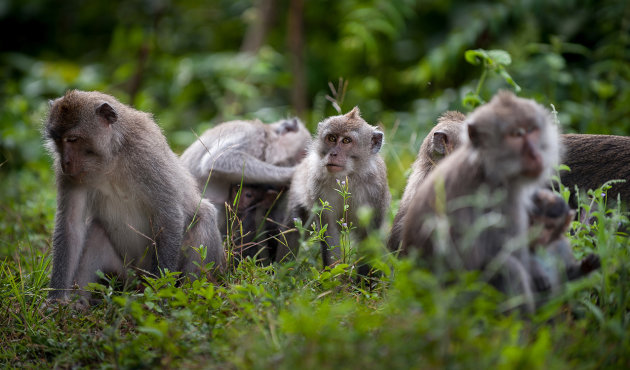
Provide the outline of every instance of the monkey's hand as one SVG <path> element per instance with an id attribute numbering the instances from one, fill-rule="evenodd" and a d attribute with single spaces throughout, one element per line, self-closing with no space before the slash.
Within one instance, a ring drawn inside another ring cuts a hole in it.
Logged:
<path id="1" fill-rule="evenodd" d="M 577 264 L 571 268 L 567 268 L 567 276 L 569 280 L 576 279 L 585 276 L 591 272 L 595 270 L 600 268 L 601 262 L 599 256 L 593 254 L 589 254 L 584 258 Z"/>

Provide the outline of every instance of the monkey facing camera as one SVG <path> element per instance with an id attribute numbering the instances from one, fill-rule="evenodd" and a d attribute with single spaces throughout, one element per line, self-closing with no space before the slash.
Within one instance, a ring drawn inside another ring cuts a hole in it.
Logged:
<path id="1" fill-rule="evenodd" d="M 332 209 L 323 211 L 321 224 L 327 224 L 325 241 L 321 244 L 323 264 L 327 266 L 341 259 L 340 243 L 341 227 L 337 222 L 343 218 L 345 209 L 343 199 L 338 190 L 339 184 L 345 181 L 350 195 L 347 213 L 344 223 L 358 227 L 355 234 L 360 238 L 366 238 L 369 228 L 373 229 L 381 227 L 391 199 L 387 182 L 386 166 L 379 152 L 383 143 L 384 133 L 377 128 L 370 125 L 360 117 L 360 110 L 356 107 L 346 114 L 330 117 L 319 123 L 317 131 L 306 157 L 297 167 L 291 183 L 287 215 L 284 225 L 292 226 L 296 218 L 306 222 L 313 216 L 312 209 L 320 200 L 328 202 Z M 279 245 L 276 259 L 280 261 L 297 254 L 299 245 L 299 235 L 294 229 L 286 233 L 286 244 Z M 362 206 L 372 210 L 372 218 L 369 225 L 360 225 L 357 212 Z"/>
<path id="2" fill-rule="evenodd" d="M 48 299 L 66 301 L 74 295 L 72 287 L 79 286 L 78 295 L 84 300 L 90 297 L 84 289 L 89 283 L 98 281 L 96 271 L 124 277 L 128 266 L 159 277 L 160 268 L 189 274 L 199 272 L 196 263 L 214 263 L 216 270 L 225 267 L 225 256 L 216 222 L 217 210 L 200 196 L 193 179 L 169 147 L 161 130 L 149 114 L 134 109 L 103 93 L 72 90 L 50 103 L 50 110 L 44 126 L 44 136 L 47 147 L 53 157 L 57 188 L 57 208 L 53 238 L 53 265 Z M 193 249 L 202 245 L 207 247 L 207 256 L 204 262 Z"/>
<path id="3" fill-rule="evenodd" d="M 527 209 L 533 191 L 548 181 L 552 170 L 559 158 L 559 134 L 549 111 L 534 101 L 517 97 L 508 92 L 500 92 L 488 103 L 478 108 L 468 116 L 465 122 L 469 140 L 439 163 L 416 190 L 403 223 L 401 253 L 406 254 L 415 247 L 425 259 L 434 260 L 433 266 L 438 264 L 454 270 L 488 270 L 491 277 L 489 282 L 508 295 L 519 296 L 524 303 L 523 308 L 530 312 L 535 308 L 534 292 L 549 285 L 548 278 L 532 256 L 526 242 L 529 227 Z M 481 206 L 462 201 L 478 194 L 479 189 L 485 189 L 491 194 L 503 194 L 493 202 Z M 470 230 L 462 225 L 472 225 L 481 218 L 494 219 L 500 220 L 471 235 Z M 435 221 L 445 216 L 449 223 L 438 247 L 436 240 L 440 223 Z"/>

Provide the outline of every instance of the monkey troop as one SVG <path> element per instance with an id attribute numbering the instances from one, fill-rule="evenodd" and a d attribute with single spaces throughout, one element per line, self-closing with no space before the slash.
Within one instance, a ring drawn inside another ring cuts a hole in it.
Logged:
<path id="1" fill-rule="evenodd" d="M 258 121 L 230 121 L 208 130 L 178 158 L 170 149 L 162 133 L 149 114 L 137 111 L 100 92 L 70 91 L 52 102 L 44 129 L 46 145 L 54 159 L 58 191 L 53 248 L 53 263 L 49 299 L 68 300 L 75 286 L 82 288 L 97 279 L 97 270 L 125 277 L 128 266 L 157 276 L 162 268 L 194 276 L 201 257 L 192 249 L 202 245 L 209 249 L 204 263 L 213 262 L 217 270 L 225 268 L 226 260 L 222 239 L 228 229 L 226 209 L 240 221 L 241 236 L 228 235 L 231 243 L 240 247 L 236 254 L 280 262 L 296 255 L 300 246 L 299 233 L 292 227 L 299 218 L 305 225 L 316 219 L 327 226 L 321 248 L 324 267 L 341 260 L 341 223 L 348 225 L 357 239 L 366 238 L 369 229 L 381 228 L 391 202 L 385 164 L 379 153 L 384 141 L 384 133 L 361 118 L 358 106 L 346 114 L 330 117 L 320 122 L 313 139 L 299 119 L 286 119 L 268 125 Z M 388 247 L 405 255 L 416 249 L 421 259 L 434 266 L 438 263 L 454 270 L 481 270 L 488 273 L 490 283 L 507 294 L 523 296 L 525 310 L 534 310 L 536 293 L 557 289 L 561 282 L 584 276 L 601 265 L 598 257 L 592 254 L 577 262 L 564 235 L 574 214 L 563 200 L 544 188 L 562 150 L 559 135 L 548 111 L 533 101 L 502 91 L 467 117 L 458 112 L 445 112 L 421 145 L 392 227 Z M 481 207 L 463 201 L 481 191 L 496 195 L 495 200 Z M 477 219 L 496 216 L 500 219 L 473 235 L 463 225 L 472 225 Z M 369 225 L 360 224 L 357 211 L 362 208 L 370 209 L 371 219 Z M 451 224 L 438 241 L 438 220 L 447 219 Z M 603 148 L 607 138 L 589 138 L 594 151 Z M 330 207 L 314 218 L 313 208 L 324 200 Z M 350 197 L 345 205 L 338 186 L 346 183 Z M 578 139 L 565 135 L 570 149 Z M 528 235 L 538 232 L 537 238 L 528 242 Z M 90 297 L 82 289 L 77 294 L 86 299 Z"/>
<path id="2" fill-rule="evenodd" d="M 198 269 L 194 262 L 202 262 L 193 247 L 207 246 L 207 256 L 204 263 L 214 262 L 216 268 L 221 269 L 225 266 L 225 256 L 216 222 L 217 212 L 210 203 L 202 199 L 193 179 L 170 149 L 160 129 L 148 114 L 133 109 L 119 102 L 111 96 L 96 92 L 69 91 L 65 96 L 52 101 L 44 129 L 46 144 L 53 158 L 58 191 L 53 242 L 53 262 L 49 298 L 64 301 L 70 298 L 72 286 L 82 288 L 97 280 L 97 270 L 124 276 L 127 268 L 132 267 L 159 277 L 159 268 L 194 274 Z M 80 294 L 85 300 L 90 296 L 84 290 Z"/>

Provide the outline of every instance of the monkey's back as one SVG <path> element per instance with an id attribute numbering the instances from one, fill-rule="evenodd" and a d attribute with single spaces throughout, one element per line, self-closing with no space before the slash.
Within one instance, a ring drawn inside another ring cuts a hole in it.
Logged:
<path id="1" fill-rule="evenodd" d="M 570 167 L 571 171 L 562 171 L 561 176 L 562 183 L 573 191 L 576 184 L 581 192 L 590 189 L 596 189 L 607 181 L 615 179 L 621 179 L 627 182 L 614 184 L 607 196 L 614 200 L 619 193 L 623 203 L 627 204 L 630 197 L 630 151 L 630 137 L 607 135 L 566 134 L 561 136 L 565 149 L 565 155 L 564 164 Z"/>

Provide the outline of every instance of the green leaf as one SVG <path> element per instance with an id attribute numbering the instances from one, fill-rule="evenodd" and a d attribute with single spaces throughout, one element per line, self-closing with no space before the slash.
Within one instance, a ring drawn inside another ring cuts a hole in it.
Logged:
<path id="1" fill-rule="evenodd" d="M 478 49 L 474 50 L 467 50 L 465 53 L 465 57 L 466 61 L 473 65 L 477 65 L 481 64 L 483 60 L 489 60 L 488 54 L 487 54 L 485 50 L 481 49 Z"/>
<path id="2" fill-rule="evenodd" d="M 491 50 L 487 51 L 487 56 L 496 64 L 506 66 L 511 64 L 511 57 L 509 53 L 503 50 L 497 50 L 499 49 L 495 50 Z"/>
<path id="3" fill-rule="evenodd" d="M 466 108 L 472 109 L 484 103 L 483 99 L 477 94 L 473 92 L 468 92 L 464 98 L 463 97 L 462 103 Z"/>

